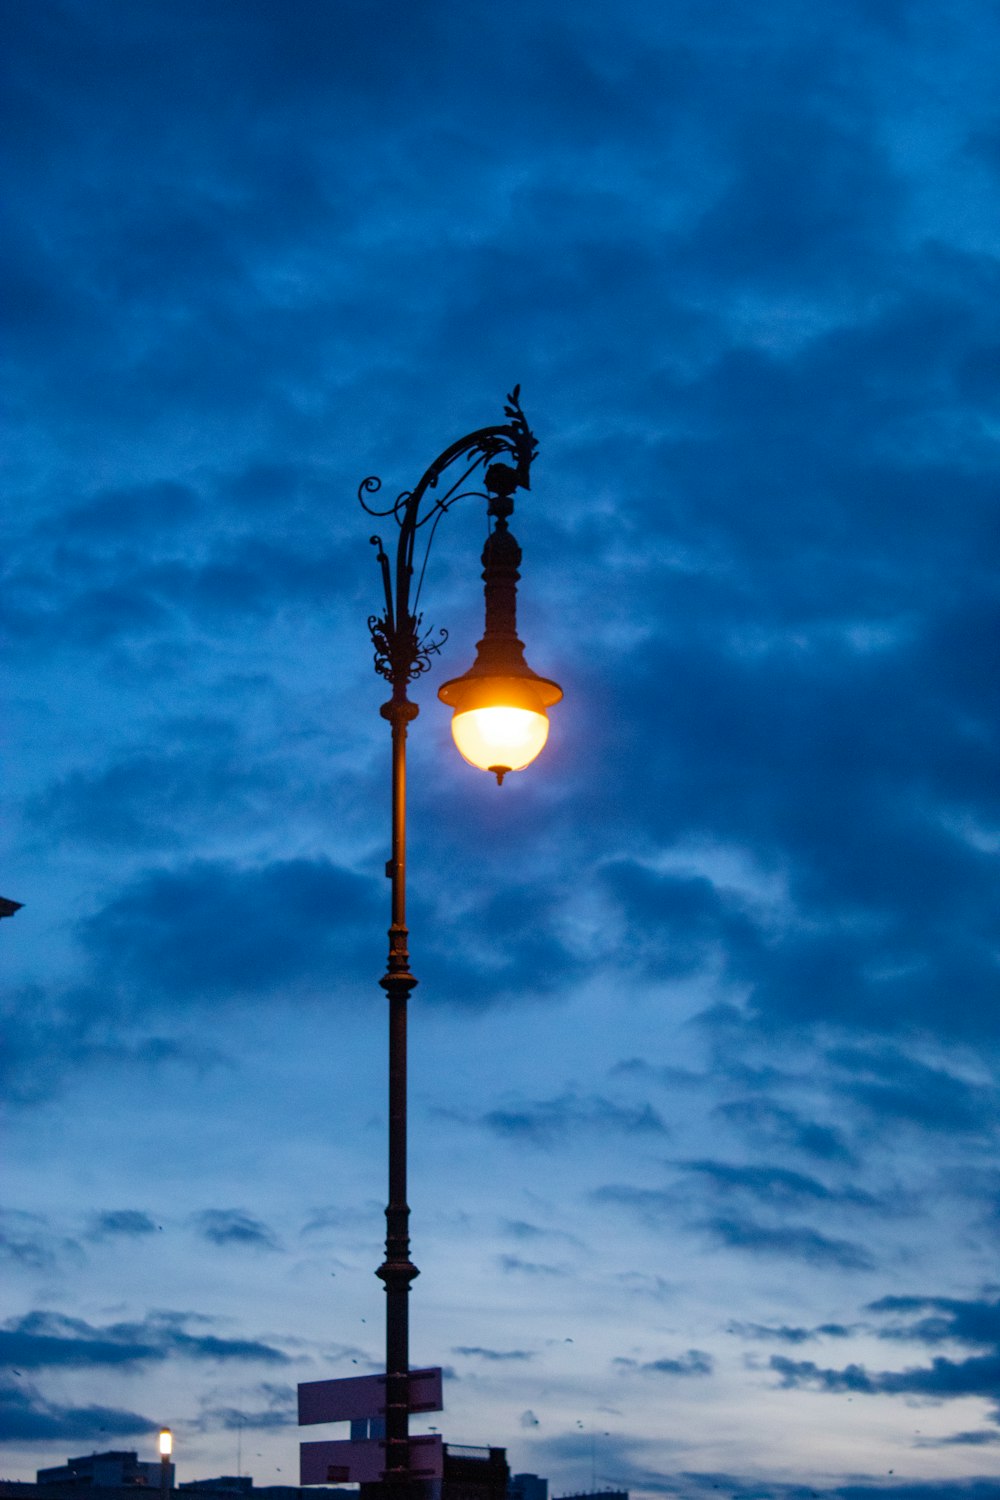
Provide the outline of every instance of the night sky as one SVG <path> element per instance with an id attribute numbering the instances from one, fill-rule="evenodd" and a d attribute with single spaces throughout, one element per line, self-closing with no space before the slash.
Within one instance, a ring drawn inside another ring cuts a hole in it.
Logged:
<path id="1" fill-rule="evenodd" d="M 445 1439 L 507 1446 L 512 1467 L 548 1475 L 555 1493 L 608 1484 L 692 1499 L 882 1492 L 923 1500 L 1000 1494 L 1000 1167 L 998 1160 L 997 400 L 1000 395 L 1000 16 L 988 0 L 573 0 L 8 0 L 3 4 L 5 428 L 6 844 L 0 892 L 24 908 L 4 924 L 3 1476 L 110 1446 L 154 1457 L 156 1427 L 172 1425 L 181 1480 L 244 1470 L 259 1483 L 297 1481 L 296 1383 L 381 1367 L 384 1178 L 389 738 L 365 620 L 383 603 L 358 483 L 377 473 L 390 500 L 461 434 L 498 421 L 515 382 L 541 449 L 512 523 L 523 550 L 520 623 L 530 665 L 565 688 L 543 756 L 500 787 L 458 758 L 436 686 L 469 666 L 482 621 L 483 504 L 463 500 L 436 531 L 420 606 L 449 643 L 413 692 L 422 709 L 410 737 L 411 1112 L 412 1361 L 445 1366 Z"/>

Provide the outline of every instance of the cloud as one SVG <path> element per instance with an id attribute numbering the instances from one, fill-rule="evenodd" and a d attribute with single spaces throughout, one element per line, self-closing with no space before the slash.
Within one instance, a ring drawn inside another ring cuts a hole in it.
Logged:
<path id="1" fill-rule="evenodd" d="M 899 1047 L 884 1044 L 845 1046 L 830 1050 L 829 1063 L 844 1077 L 838 1088 L 841 1095 L 880 1120 L 891 1118 L 929 1130 L 949 1132 L 983 1131 L 995 1122 L 997 1105 L 996 1089 L 981 1083 L 974 1083 L 941 1066 L 932 1066 L 907 1054 Z"/>
<path id="2" fill-rule="evenodd" d="M 584 959 L 564 936 L 562 904 L 547 879 L 525 881 L 519 873 L 512 879 L 509 863 L 498 858 L 499 848 L 514 842 L 525 852 L 532 843 L 529 807 L 520 806 L 513 819 L 503 818 L 495 803 L 485 814 L 481 836 L 504 841 L 495 850 L 483 849 L 455 836 L 460 830 L 452 824 L 447 838 L 429 829 L 429 854 L 436 867 L 449 870 L 447 881 L 439 885 L 429 880 L 413 890 L 409 905 L 413 952 L 419 947 L 419 977 L 425 999 L 463 1009 L 483 1009 L 497 1004 L 522 1005 L 544 995 L 559 995 L 572 977 L 585 971 Z M 478 893 L 473 915 L 455 897 L 468 888 Z M 476 816 L 484 818 L 481 805 Z"/>
<path id="3" fill-rule="evenodd" d="M 823 1366 L 812 1360 L 796 1360 L 780 1354 L 770 1355 L 769 1366 L 784 1390 L 808 1389 L 830 1394 L 892 1396 L 937 1402 L 974 1397 L 991 1402 L 991 1421 L 1000 1424 L 1000 1303 L 995 1299 L 960 1299 L 892 1294 L 870 1302 L 865 1310 L 879 1320 L 892 1319 L 874 1327 L 862 1325 L 865 1332 L 889 1341 L 921 1343 L 931 1347 L 944 1342 L 962 1344 L 979 1351 L 965 1358 L 934 1356 L 928 1363 L 896 1369 L 873 1369 L 856 1361 L 840 1367 Z M 754 1338 L 779 1338 L 794 1344 L 819 1335 L 844 1337 L 852 1330 L 838 1325 L 822 1325 L 814 1329 L 775 1329 L 751 1325 L 732 1325 L 732 1331 Z M 993 1428 L 921 1437 L 918 1447 L 985 1446 L 1000 1440 L 1000 1435 Z"/>
<path id="4" fill-rule="evenodd" d="M 934 1440 L 923 1440 L 919 1446 L 958 1446 L 979 1447 L 993 1445 L 1000 1443 L 1000 1431 L 988 1429 L 978 1429 L 953 1434 Z"/>
<path id="5" fill-rule="evenodd" d="M 994 1348 L 1000 1351 L 1000 1300 L 905 1296 L 893 1295 L 881 1298 L 869 1304 L 868 1311 L 877 1314 L 904 1314 L 925 1312 L 929 1315 L 910 1321 L 896 1322 L 880 1330 L 880 1337 L 910 1340 L 932 1344 L 947 1341 Z"/>
<path id="6" fill-rule="evenodd" d="M 239 1405 L 220 1404 L 204 1398 L 196 1425 L 198 1431 L 210 1432 L 222 1429 L 229 1431 L 264 1430 L 295 1426 L 298 1420 L 297 1392 L 293 1386 L 268 1382 L 261 1382 L 246 1392 L 247 1403 Z"/>
<path id="7" fill-rule="evenodd" d="M 138 877 L 81 927 L 81 936 L 93 964 L 106 973 L 164 998 L 199 1004 L 211 997 L 269 995 L 328 980 L 332 965 L 371 965 L 371 932 L 377 930 L 381 913 L 373 883 L 326 860 L 289 859 L 249 868 L 223 860 L 199 860 L 175 869 L 154 869 Z"/>
<path id="8" fill-rule="evenodd" d="M 701 1178 L 721 1191 L 740 1191 L 764 1203 L 777 1207 L 807 1203 L 838 1203 L 869 1208 L 880 1206 L 870 1194 L 854 1188 L 834 1191 L 813 1177 L 784 1168 L 764 1165 L 735 1165 L 707 1159 L 682 1162 L 678 1164 L 685 1171 Z"/>
<path id="9" fill-rule="evenodd" d="M 279 783 L 273 771 L 259 765 L 241 765 L 236 744 L 226 743 L 198 747 L 188 742 L 181 750 L 134 752 L 96 770 L 73 769 L 28 801 L 26 813 L 47 837 L 63 842 L 115 849 L 146 850 L 183 848 L 188 844 L 192 823 L 223 825 L 246 821 L 263 795 L 279 796 Z"/>
<path id="10" fill-rule="evenodd" d="M 715 1214 L 686 1221 L 685 1228 L 707 1234 L 723 1247 L 760 1257 L 788 1258 L 816 1266 L 834 1266 L 849 1270 L 871 1269 L 875 1261 L 863 1246 L 838 1237 L 831 1237 L 809 1226 L 787 1224 L 768 1225 L 748 1216 Z M 611 1184 L 593 1190 L 592 1201 L 626 1207 L 653 1228 L 678 1217 L 685 1211 L 684 1200 L 677 1189 L 657 1189 Z M 801 1207 L 802 1202 L 825 1201 L 825 1193 L 802 1188 L 798 1174 L 790 1174 L 791 1185 L 780 1172 L 776 1180 L 772 1169 L 736 1169 L 732 1181 L 726 1168 L 721 1173 L 722 1187 L 749 1188 L 751 1196 L 780 1207 L 790 1201 Z"/>
<path id="11" fill-rule="evenodd" d="M 506 1273 L 518 1273 L 533 1277 L 549 1278 L 556 1277 L 566 1277 L 569 1273 L 565 1268 L 558 1266 L 526 1260 L 520 1257 L 505 1254 L 498 1257 L 498 1263 L 502 1271 Z"/>
<path id="12" fill-rule="evenodd" d="M 96 1239 L 119 1236 L 130 1237 L 141 1237 L 156 1231 L 156 1223 L 147 1212 L 131 1209 L 107 1210 L 95 1215 L 90 1235 Z"/>
<path id="13" fill-rule="evenodd" d="M 21 1369 L 120 1367 L 127 1370 L 158 1364 L 175 1355 L 197 1360 L 249 1362 L 287 1364 L 288 1356 L 274 1346 L 255 1340 L 224 1338 L 208 1333 L 189 1333 L 184 1325 L 192 1315 L 154 1313 L 139 1323 L 114 1323 L 99 1329 L 77 1318 L 49 1311 L 35 1311 L 8 1321 L 0 1331 L 0 1364 Z"/>
<path id="14" fill-rule="evenodd" d="M 766 1227 L 748 1218 L 719 1217 L 705 1220 L 700 1226 L 724 1246 L 754 1255 L 798 1260 L 816 1267 L 838 1267 L 845 1270 L 869 1270 L 875 1265 L 872 1256 L 862 1246 L 846 1240 L 830 1237 L 805 1226 Z"/>
<path id="15" fill-rule="evenodd" d="M 712 1375 L 714 1368 L 714 1361 L 710 1355 L 697 1349 L 690 1349 L 684 1355 L 672 1357 L 664 1357 L 648 1362 L 640 1362 L 630 1358 L 618 1357 L 613 1360 L 614 1365 L 620 1368 L 647 1373 L 684 1377 Z"/>
<path id="16" fill-rule="evenodd" d="M 204 1210 L 193 1216 L 193 1222 L 199 1233 L 212 1244 L 222 1247 L 235 1246 L 263 1250 L 278 1250 L 279 1246 L 274 1234 L 265 1224 L 240 1209 Z"/>
<path id="17" fill-rule="evenodd" d="M 993 1354 L 959 1361 L 938 1357 L 929 1366 L 897 1371 L 868 1372 L 863 1366 L 852 1364 L 841 1369 L 821 1368 L 811 1361 L 793 1361 L 777 1355 L 771 1357 L 770 1366 L 781 1378 L 781 1384 L 786 1387 L 814 1386 L 828 1392 L 850 1391 L 855 1393 L 905 1395 L 939 1398 L 979 1396 L 1000 1400 L 1000 1356 Z"/>
<path id="18" fill-rule="evenodd" d="M 544 1239 L 564 1241 L 578 1248 L 581 1243 L 579 1238 L 566 1230 L 539 1226 L 524 1220 L 503 1219 L 499 1222 L 502 1233 L 520 1241 L 536 1241 Z"/>
<path id="19" fill-rule="evenodd" d="M 14 1209 L 0 1210 L 0 1257 L 13 1267 L 33 1272 L 51 1272 L 67 1259 L 78 1262 L 84 1258 L 80 1243 L 71 1237 L 61 1236 L 52 1231 L 46 1216 Z"/>
<path id="20" fill-rule="evenodd" d="M 0 1364 L 27 1369 L 50 1367 L 92 1367 L 106 1365 L 134 1366 L 164 1359 L 167 1353 L 159 1342 L 135 1336 L 137 1329 L 121 1326 L 98 1332 L 80 1320 L 49 1313 L 37 1312 L 9 1321 L 0 1332 Z"/>
<path id="21" fill-rule="evenodd" d="M 664 1136 L 669 1130 L 660 1115 L 648 1104 L 640 1106 L 624 1105 L 597 1095 L 585 1097 L 570 1093 L 551 1099 L 492 1109 L 480 1117 L 480 1123 L 500 1137 L 544 1147 L 554 1146 L 582 1128 L 620 1131 L 628 1135 Z"/>
<path id="22" fill-rule="evenodd" d="M 452 1353 L 470 1357 L 477 1357 L 489 1362 L 522 1362 L 535 1358 L 534 1352 L 522 1350 L 498 1350 L 475 1346 L 458 1346 L 452 1349 Z"/>
<path id="23" fill-rule="evenodd" d="M 171 1019 L 169 1036 L 148 1031 L 129 1014 L 133 999 L 114 989 L 90 983 L 65 986 L 54 982 L 48 989 L 35 986 L 12 987 L 3 997 L 6 1048 L 2 1066 L 5 1099 L 26 1109 L 59 1097 L 69 1077 L 78 1071 L 108 1069 L 156 1075 L 168 1067 L 183 1067 L 200 1079 L 221 1066 L 232 1066 L 228 1055 L 199 1035 L 179 1035 L 176 1015 Z M 73 1249 L 69 1242 L 63 1241 L 63 1249 Z"/>
<path id="24" fill-rule="evenodd" d="M 842 1130 L 832 1125 L 808 1118 L 763 1096 L 758 1095 L 724 1102 L 715 1107 L 715 1114 L 757 1141 L 784 1146 L 820 1161 L 850 1163 L 855 1159 L 846 1141 Z"/>
<path id="25" fill-rule="evenodd" d="M 851 1336 L 852 1329 L 848 1325 L 830 1323 L 822 1324 L 812 1328 L 790 1325 L 773 1326 L 733 1321 L 727 1325 L 727 1331 L 743 1338 L 778 1341 L 794 1344 L 798 1344 L 823 1337 L 844 1338 Z"/>
<path id="26" fill-rule="evenodd" d="M 623 721 L 628 702 L 656 701 L 656 681 L 671 682 L 669 754 L 656 727 L 615 749 L 624 783 L 654 781 L 659 791 L 648 838 L 704 840 L 707 831 L 730 847 L 752 850 L 758 864 L 783 870 L 788 893 L 783 908 L 769 911 L 711 882 L 684 881 L 628 862 L 610 870 L 611 891 L 639 938 L 639 951 L 655 969 L 659 933 L 678 973 L 721 966 L 724 977 L 748 993 L 750 1011 L 770 1033 L 827 1022 L 892 1034 L 920 1025 L 952 1037 L 992 1034 L 995 1019 L 986 998 L 990 986 L 983 853 L 947 831 L 945 814 L 950 804 L 979 805 L 984 826 L 992 826 L 993 811 L 977 749 L 967 756 L 944 725 L 961 716 L 961 690 L 947 674 L 943 636 L 949 637 L 948 655 L 971 653 L 987 624 L 971 601 L 948 619 L 929 623 L 925 635 L 861 657 L 833 647 L 818 653 L 730 652 L 707 624 L 689 628 L 684 652 L 673 650 L 668 627 L 662 660 L 644 665 L 641 653 L 623 667 L 622 702 L 603 706 L 609 725 Z M 945 716 L 926 734 L 920 723 L 886 718 L 885 703 L 906 701 L 918 681 Z M 938 769 L 933 794 L 910 766 L 917 743 Z M 894 764 L 907 791 L 890 803 L 884 798 L 885 768 Z M 940 1015 L 940 994 L 963 993 L 961 1015 Z M 968 684 L 969 712 L 982 719 L 984 686 Z M 631 816 L 625 797 L 603 809 L 607 820 Z M 714 685 L 710 697 L 698 690 L 706 680 Z"/>
<path id="27" fill-rule="evenodd" d="M 744 950 L 751 951 L 760 943 L 759 931 L 738 897 L 721 891 L 707 878 L 657 873 L 633 859 L 608 862 L 600 871 L 602 879 L 628 913 L 640 953 L 645 947 L 651 962 L 657 962 L 665 977 L 678 977 L 694 972 L 721 956 L 735 960 Z"/>
<path id="28" fill-rule="evenodd" d="M 14 1443 L 91 1443 L 96 1447 L 117 1438 L 133 1438 L 156 1430 L 161 1425 L 134 1412 L 97 1405 L 77 1407 L 49 1402 L 30 1384 L 4 1382 L 0 1387 L 0 1439 Z"/>

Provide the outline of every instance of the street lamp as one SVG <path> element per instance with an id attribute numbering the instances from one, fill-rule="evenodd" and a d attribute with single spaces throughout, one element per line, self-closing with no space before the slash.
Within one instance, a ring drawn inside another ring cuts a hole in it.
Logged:
<path id="1" fill-rule="evenodd" d="M 161 1500 L 165 1500 L 170 1491 L 171 1465 L 171 1458 L 173 1447 L 173 1438 L 171 1428 L 162 1428 L 159 1434 L 159 1451 L 161 1459 L 160 1484 L 161 1492 Z"/>
<path id="2" fill-rule="evenodd" d="M 418 715 L 418 706 L 407 698 L 407 685 L 426 671 L 448 634 L 421 633 L 422 615 L 416 612 L 430 545 L 442 516 L 460 499 L 473 494 L 486 500 L 491 527 L 482 556 L 487 621 L 472 667 L 440 688 L 438 697 L 453 709 L 452 730 L 456 746 L 467 761 L 495 775 L 499 785 L 507 774 L 525 768 L 543 748 L 548 734 L 547 709 L 563 696 L 558 684 L 535 673 L 526 663 L 516 627 L 516 590 L 522 553 L 508 526 L 515 489 L 528 489 L 537 442 L 526 423 L 516 386 L 504 406 L 507 423 L 477 430 L 455 442 L 435 459 L 412 490 L 403 492 L 392 507 L 378 511 L 365 498 L 378 493 L 382 481 L 373 476 L 363 480 L 358 496 L 368 514 L 393 518 L 399 528 L 394 573 L 380 536 L 373 536 L 385 597 L 385 613 L 369 618 L 377 672 L 391 684 L 392 696 L 380 709 L 392 732 L 392 854 L 385 870 L 392 883 L 387 973 L 379 980 L 389 999 L 389 1183 L 385 1261 L 377 1271 L 386 1289 L 386 1421 L 384 1482 L 399 1494 L 410 1483 L 408 1303 L 410 1284 L 419 1272 L 410 1259 L 407 1193 L 407 1000 L 417 981 L 410 971 L 405 906 L 406 852 L 406 745 L 408 724 Z M 410 597 L 417 531 L 430 525 L 412 607 Z M 480 468 L 485 491 L 466 486 Z"/>

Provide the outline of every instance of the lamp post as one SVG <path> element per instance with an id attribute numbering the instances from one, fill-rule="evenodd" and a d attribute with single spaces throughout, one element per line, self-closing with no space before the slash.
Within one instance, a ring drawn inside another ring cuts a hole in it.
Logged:
<path id="1" fill-rule="evenodd" d="M 160 1482 L 161 1500 L 167 1500 L 171 1487 L 170 1483 L 171 1473 L 171 1458 L 173 1446 L 172 1430 L 168 1428 L 162 1428 L 159 1434 L 159 1449 L 161 1460 Z"/>
<path id="2" fill-rule="evenodd" d="M 389 1169 L 385 1260 L 377 1272 L 386 1290 L 386 1415 L 384 1484 L 400 1497 L 411 1481 L 409 1438 L 409 1289 L 418 1272 L 410 1257 L 407 1191 L 407 1000 L 418 979 L 410 972 L 405 907 L 406 859 L 406 747 L 408 727 L 420 710 L 406 695 L 409 683 L 427 671 L 448 633 L 421 632 L 422 615 L 416 612 L 430 545 L 441 517 L 460 499 L 473 494 L 486 500 L 491 527 L 482 555 L 487 624 L 472 667 L 440 688 L 438 697 L 453 708 L 452 733 L 462 757 L 496 776 L 497 781 L 532 762 L 548 736 L 547 708 L 563 697 L 560 687 L 528 667 L 516 628 L 516 588 L 521 552 L 508 526 L 515 489 L 528 489 L 537 442 L 526 423 L 516 386 L 505 405 L 506 423 L 480 429 L 453 443 L 431 463 L 412 491 L 403 492 L 392 507 L 380 511 L 367 502 L 382 486 L 377 476 L 363 480 L 358 497 L 369 515 L 394 518 L 398 531 L 394 570 L 380 536 L 373 536 L 385 597 L 385 613 L 369 618 L 377 672 L 391 684 L 391 697 L 379 710 L 392 728 L 392 839 L 386 873 L 391 881 L 391 918 L 387 970 L 380 982 L 389 1000 Z M 417 533 L 430 524 L 413 602 L 410 597 Z M 480 468 L 485 491 L 466 487 Z"/>

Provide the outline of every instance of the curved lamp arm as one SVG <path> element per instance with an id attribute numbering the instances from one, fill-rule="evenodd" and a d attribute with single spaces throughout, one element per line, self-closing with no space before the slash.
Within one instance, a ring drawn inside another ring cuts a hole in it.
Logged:
<path id="1" fill-rule="evenodd" d="M 382 483 L 375 475 L 364 479 L 357 494 L 364 509 L 375 517 L 393 516 L 398 526 L 394 588 L 390 560 L 380 536 L 372 536 L 382 576 L 385 598 L 385 613 L 369 617 L 368 623 L 375 649 L 375 670 L 392 684 L 394 699 L 405 699 L 407 684 L 429 668 L 430 660 L 448 637 L 443 629 L 434 641 L 430 630 L 420 635 L 422 615 L 415 612 L 420 586 L 411 609 L 410 592 L 417 530 L 432 522 L 421 570 L 421 581 L 438 521 L 457 500 L 473 493 L 489 500 L 488 514 L 505 519 L 513 510 L 512 494 L 517 488 L 530 489 L 530 468 L 538 446 L 519 403 L 520 386 L 513 387 L 504 409 L 509 422 L 479 429 L 451 444 L 426 470 L 412 491 L 404 491 L 391 508 L 376 510 L 365 498 L 379 492 Z M 436 495 L 421 515 L 421 508 L 429 491 L 435 491 L 447 470 L 464 461 L 465 467 L 444 492 Z M 478 468 L 485 468 L 485 490 L 463 488 Z M 514 460 L 512 464 L 497 461 L 505 457 Z"/>

